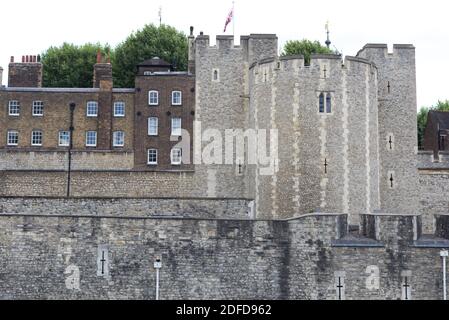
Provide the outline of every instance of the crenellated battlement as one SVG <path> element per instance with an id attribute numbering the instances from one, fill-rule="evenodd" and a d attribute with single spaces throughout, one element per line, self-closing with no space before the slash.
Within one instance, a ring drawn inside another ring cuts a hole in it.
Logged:
<path id="1" fill-rule="evenodd" d="M 423 170 L 428 170 L 449 169 L 449 152 L 445 151 L 440 151 L 436 156 L 433 151 L 419 151 L 417 156 L 418 162 L 418 169 Z"/>

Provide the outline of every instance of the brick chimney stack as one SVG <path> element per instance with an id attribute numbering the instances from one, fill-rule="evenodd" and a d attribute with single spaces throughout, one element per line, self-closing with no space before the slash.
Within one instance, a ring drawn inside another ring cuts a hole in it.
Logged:
<path id="1" fill-rule="evenodd" d="M 190 34 L 188 38 L 188 72 L 191 74 L 195 74 L 195 38 L 193 34 L 194 28 L 192 25 L 190 28 Z"/>
<path id="2" fill-rule="evenodd" d="M 94 67 L 93 87 L 101 89 L 98 95 L 98 106 L 99 110 L 98 117 L 98 136 L 97 145 L 99 150 L 112 150 L 112 132 L 111 127 L 113 110 L 113 94 L 112 96 L 113 83 L 112 66 L 109 60 L 105 63 L 100 49 L 97 50 L 97 62 Z"/>
<path id="3" fill-rule="evenodd" d="M 94 70 L 93 85 L 94 88 L 99 88 L 102 90 L 112 90 L 113 86 L 112 67 L 109 58 L 107 63 L 103 63 L 103 57 L 99 48 L 97 54 L 97 62 L 94 66 Z"/>
<path id="4" fill-rule="evenodd" d="M 8 79 L 8 87 L 42 87 L 43 64 L 40 61 L 40 56 L 24 55 L 21 62 L 16 62 L 12 55 L 9 66 Z"/>

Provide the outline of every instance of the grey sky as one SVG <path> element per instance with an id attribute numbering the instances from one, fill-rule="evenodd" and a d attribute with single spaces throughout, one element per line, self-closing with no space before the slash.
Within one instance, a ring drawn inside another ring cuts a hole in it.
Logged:
<path id="1" fill-rule="evenodd" d="M 283 0 L 270 1 L 266 0 L 253 1 L 243 0 L 235 0 L 235 33 L 238 45 L 240 35 L 252 33 L 276 33 L 280 41 L 280 48 L 287 40 L 305 38 L 324 42 L 325 38 L 324 28 L 326 20 L 330 21 L 332 43 L 345 55 L 355 55 L 364 44 L 373 42 L 386 43 L 391 47 L 393 43 L 413 43 L 417 50 L 418 106 L 435 104 L 438 100 L 449 99 L 449 93 L 447 77 L 449 73 L 449 63 L 447 59 L 449 50 L 449 26 L 447 19 L 449 4 L 447 0 L 408 1 L 400 0 L 378 0 L 374 2 L 350 0 L 293 1 Z M 188 34 L 190 25 L 195 26 L 195 35 L 201 31 L 210 35 L 213 44 L 216 35 L 222 33 L 226 17 L 232 6 L 232 0 L 192 0 L 188 1 L 172 0 L 163 0 L 148 1 L 130 0 L 117 2 L 101 0 L 56 1 L 44 0 L 22 0 L 17 2 L 5 1 L 0 4 L 0 25 L 1 29 L 0 64 L 6 71 L 10 56 L 15 55 L 17 60 L 22 55 L 39 53 L 52 45 L 59 45 L 64 41 L 79 44 L 87 42 L 100 42 L 115 45 L 124 40 L 132 31 L 141 28 L 144 24 L 159 21 L 158 12 L 162 5 L 162 22 L 171 25 Z M 232 34 L 232 24 L 228 30 L 227 34 Z M 3 83 L 7 82 L 5 73 Z"/>

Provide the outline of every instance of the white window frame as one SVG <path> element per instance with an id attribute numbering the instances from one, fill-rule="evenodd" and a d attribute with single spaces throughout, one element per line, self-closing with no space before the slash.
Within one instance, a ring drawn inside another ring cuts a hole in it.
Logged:
<path id="1" fill-rule="evenodd" d="M 19 132 L 15 130 L 9 130 L 7 133 L 7 145 L 10 146 L 18 146 L 19 142 Z M 12 134 L 15 134 L 13 135 L 17 136 L 17 143 L 12 143 L 10 142 L 11 138 L 10 140 Z"/>
<path id="2" fill-rule="evenodd" d="M 97 131 L 87 131 L 86 134 L 86 147 L 97 147 L 97 142 L 98 136 Z M 94 144 L 90 143 L 88 143 L 89 141 L 89 135 L 90 133 L 94 133 L 95 135 L 95 142 Z"/>
<path id="3" fill-rule="evenodd" d="M 8 104 L 8 112 L 9 116 L 20 116 L 20 102 L 16 100 L 10 100 Z M 11 112 L 12 108 L 16 108 L 15 109 L 16 112 Z"/>
<path id="4" fill-rule="evenodd" d="M 172 97 L 171 102 L 172 106 L 181 106 L 182 104 L 182 91 L 176 90 L 174 91 L 172 91 Z M 176 95 L 179 94 L 179 102 L 176 102 L 175 99 L 175 95 Z"/>
<path id="5" fill-rule="evenodd" d="M 180 148 L 172 148 L 170 156 L 172 166 L 173 165 L 181 165 L 182 163 L 182 149 Z M 181 154 L 177 155 L 179 156 L 179 161 L 174 161 L 175 155 L 174 157 L 175 152 L 179 152 Z"/>
<path id="6" fill-rule="evenodd" d="M 148 149 L 147 154 L 147 164 L 150 165 L 158 165 L 158 150 L 156 149 Z M 153 152 L 154 150 L 156 157 L 156 161 L 150 162 L 150 152 Z"/>
<path id="7" fill-rule="evenodd" d="M 86 116 L 94 118 L 94 117 L 98 117 L 98 102 L 94 101 L 88 101 L 86 105 Z M 94 114 L 90 112 L 94 104 L 95 106 L 95 114 Z"/>
<path id="8" fill-rule="evenodd" d="M 116 147 L 124 147 L 125 143 L 125 132 L 123 131 L 115 131 L 113 134 L 113 146 Z M 117 143 L 117 136 L 121 134 L 122 136 L 122 142 L 121 143 Z"/>
<path id="9" fill-rule="evenodd" d="M 126 104 L 122 101 L 118 101 L 114 102 L 114 117 L 122 118 L 125 117 L 126 113 Z M 122 105 L 123 113 L 117 113 L 117 107 Z"/>
<path id="10" fill-rule="evenodd" d="M 42 146 L 43 144 L 43 132 L 39 130 L 33 130 L 31 134 L 31 145 L 34 146 Z M 36 143 L 34 142 L 35 136 L 39 136 L 40 134 L 40 143 Z"/>
<path id="11" fill-rule="evenodd" d="M 158 118 L 156 117 L 152 117 L 148 118 L 148 136 L 158 136 L 158 129 L 159 125 Z M 152 125 L 152 121 L 155 121 L 155 127 L 153 126 Z"/>
<path id="12" fill-rule="evenodd" d="M 155 90 L 151 90 L 150 92 L 149 90 L 148 98 L 148 102 L 150 106 L 158 106 L 159 104 L 159 92 Z M 152 98 L 152 94 L 156 94 L 155 102 L 153 101 L 152 103 L 152 100 L 154 100 L 154 98 Z"/>
<path id="13" fill-rule="evenodd" d="M 171 136 L 175 136 L 174 137 L 178 136 L 178 137 L 182 136 L 182 118 L 172 118 L 171 121 Z M 176 121 L 179 121 L 179 129 L 177 126 L 175 129 L 175 125 Z"/>
<path id="14" fill-rule="evenodd" d="M 44 115 L 44 105 L 43 101 L 33 101 L 32 110 L 32 116 L 35 117 L 43 117 Z M 41 111 L 41 113 L 37 113 L 35 112 L 38 107 Z"/>
<path id="15" fill-rule="evenodd" d="M 70 132 L 68 131 L 59 131 L 58 136 L 58 145 L 61 147 L 69 147 L 70 145 Z M 66 134 L 68 138 L 67 143 L 62 143 L 62 139 L 61 139 L 63 134 Z"/>

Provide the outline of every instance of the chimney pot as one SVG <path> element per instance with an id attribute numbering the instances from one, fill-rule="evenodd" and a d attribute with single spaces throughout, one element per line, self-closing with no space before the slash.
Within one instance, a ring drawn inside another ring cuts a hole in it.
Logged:
<path id="1" fill-rule="evenodd" d="M 30 59 L 29 55 L 26 55 L 26 63 L 30 62 L 29 61 L 29 57 Z"/>
<path id="2" fill-rule="evenodd" d="M 14 63 L 14 56 L 11 56 L 10 61 L 12 63 Z"/>
<path id="3" fill-rule="evenodd" d="M 41 62 L 41 56 L 39 55 L 37 55 L 37 62 Z"/>
<path id="4" fill-rule="evenodd" d="M 193 36 L 194 28 L 193 26 L 190 26 L 190 36 Z"/>
<path id="5" fill-rule="evenodd" d="M 202 37 L 204 35 L 203 31 L 201 31 L 200 34 Z"/>

